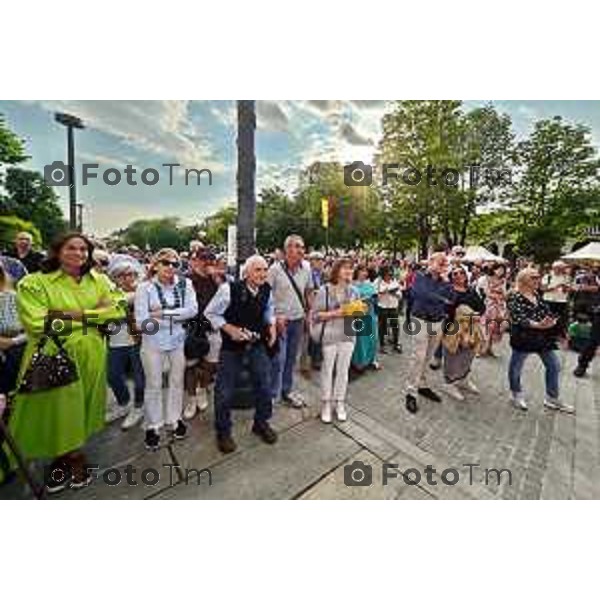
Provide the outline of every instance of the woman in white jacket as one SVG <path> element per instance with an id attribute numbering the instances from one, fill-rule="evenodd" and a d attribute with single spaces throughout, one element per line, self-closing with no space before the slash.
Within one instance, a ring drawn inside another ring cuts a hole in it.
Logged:
<path id="1" fill-rule="evenodd" d="M 176 251 L 169 248 L 163 248 L 154 255 L 149 274 L 149 279 L 137 287 L 135 298 L 135 319 L 137 327 L 142 331 L 141 355 L 146 379 L 145 402 L 145 443 L 148 450 L 157 450 L 160 443 L 160 430 L 164 424 L 171 430 L 174 439 L 182 439 L 186 433 L 186 427 L 182 419 L 185 362 L 184 347 L 186 332 L 183 326 L 184 322 L 196 316 L 198 311 L 196 295 L 190 280 L 179 275 L 180 261 Z M 168 387 L 166 403 L 163 417 L 162 389 L 163 372 L 168 372 Z"/>

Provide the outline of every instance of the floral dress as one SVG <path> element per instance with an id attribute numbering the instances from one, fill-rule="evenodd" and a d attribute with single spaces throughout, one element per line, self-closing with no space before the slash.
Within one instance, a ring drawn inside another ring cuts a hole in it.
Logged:
<path id="1" fill-rule="evenodd" d="M 488 277 L 485 291 L 486 295 L 485 303 L 486 307 L 485 312 L 481 320 L 481 324 L 486 335 L 492 342 L 497 343 L 501 341 L 503 334 L 508 329 L 508 314 L 506 300 L 506 284 L 505 280 L 494 277 Z"/>

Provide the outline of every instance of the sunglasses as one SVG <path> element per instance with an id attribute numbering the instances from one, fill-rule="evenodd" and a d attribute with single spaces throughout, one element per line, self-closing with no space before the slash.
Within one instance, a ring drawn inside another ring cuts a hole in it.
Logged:
<path id="1" fill-rule="evenodd" d="M 170 261 L 166 259 L 163 259 L 159 261 L 162 266 L 167 267 L 172 267 L 176 269 L 180 267 L 180 262 L 178 261 Z"/>

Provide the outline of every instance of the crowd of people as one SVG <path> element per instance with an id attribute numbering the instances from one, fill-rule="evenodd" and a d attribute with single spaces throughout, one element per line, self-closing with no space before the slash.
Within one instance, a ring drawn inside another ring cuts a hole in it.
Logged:
<path id="1" fill-rule="evenodd" d="M 124 430 L 143 425 L 145 447 L 153 452 L 165 441 L 182 440 L 188 433 L 188 423 L 212 404 L 217 447 L 224 453 L 236 451 L 231 419 L 241 372 L 246 371 L 254 388 L 255 411 L 252 432 L 268 445 L 278 441 L 269 419 L 279 405 L 300 410 L 308 403 L 296 388 L 297 364 L 305 374 L 320 372 L 320 417 L 324 424 L 348 419 L 346 400 L 349 379 L 382 367 L 378 357 L 391 352 L 404 355 L 409 369 L 402 403 L 410 413 L 418 412 L 420 398 L 439 403 L 444 394 L 456 401 L 480 393 L 471 374 L 477 359 L 492 360 L 504 335 L 510 338 L 511 353 L 507 375 L 511 402 L 517 410 L 529 408 L 520 377 L 527 357 L 537 353 L 545 367 L 545 408 L 570 413 L 575 409 L 560 398 L 558 350 L 570 348 L 579 354 L 575 377 L 584 376 L 600 342 L 600 275 L 597 268 L 572 267 L 557 260 L 546 273 L 528 261 L 466 262 L 463 247 L 435 251 L 424 261 L 397 260 L 384 253 L 307 251 L 302 237 L 288 235 L 281 250 L 248 258 L 237 276 L 229 271 L 224 257 L 196 240 L 185 253 L 167 247 L 151 253 L 130 246 L 110 253 L 75 231 L 57 238 L 45 254 L 33 251 L 31 235 L 20 232 L 11 251 L 0 255 L 0 408 L 17 445 L 26 459 L 42 459 L 68 467 L 70 481 L 47 481 L 49 493 L 88 484 L 83 448 L 90 437 L 104 427 L 108 387 L 119 405 L 128 408 L 121 425 Z M 15 469 L 15 458 L 0 439 L 0 474 Z M 412 337 L 406 350 L 400 341 Z"/>

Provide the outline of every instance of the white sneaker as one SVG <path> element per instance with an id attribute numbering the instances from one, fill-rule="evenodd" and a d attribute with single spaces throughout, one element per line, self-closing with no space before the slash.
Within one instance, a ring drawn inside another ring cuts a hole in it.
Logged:
<path id="1" fill-rule="evenodd" d="M 328 424 L 332 422 L 332 403 L 329 401 L 322 401 L 321 412 L 321 421 Z"/>
<path id="2" fill-rule="evenodd" d="M 189 420 L 193 419 L 196 414 L 197 408 L 197 396 L 187 396 L 186 400 L 186 404 L 183 413 L 183 417 L 185 420 Z"/>
<path id="3" fill-rule="evenodd" d="M 546 397 L 544 401 L 544 407 L 553 410 L 557 410 L 569 414 L 575 414 L 575 408 L 570 405 L 564 404 L 558 399 Z"/>
<path id="4" fill-rule="evenodd" d="M 132 406 L 121 425 L 121 430 L 127 430 L 135 426 L 140 423 L 143 417 L 143 409 L 140 407 L 134 407 Z"/>
<path id="5" fill-rule="evenodd" d="M 197 397 L 197 407 L 200 412 L 205 411 L 209 405 L 207 389 L 201 388 Z"/>
<path id="6" fill-rule="evenodd" d="M 455 384 L 446 384 L 444 388 L 446 392 L 449 396 L 455 400 L 460 401 L 464 400 L 465 399 L 463 394 L 462 393 Z"/>
<path id="7" fill-rule="evenodd" d="M 512 395 L 511 401 L 514 407 L 525 411 L 528 410 L 528 407 L 524 396 L 522 392 L 517 392 Z"/>
<path id="8" fill-rule="evenodd" d="M 463 380 L 459 385 L 465 390 L 473 394 L 477 395 L 481 394 L 479 389 L 472 380 L 467 378 L 467 379 Z"/>
<path id="9" fill-rule="evenodd" d="M 288 394 L 288 395 L 283 397 L 285 403 L 286 403 L 293 408 L 299 409 L 305 406 L 305 403 L 302 395 L 297 392 L 293 391 Z"/>
<path id="10" fill-rule="evenodd" d="M 337 420 L 341 422 L 345 422 L 347 419 L 347 414 L 346 410 L 345 403 L 344 401 L 338 401 L 336 404 L 336 412 Z"/>

